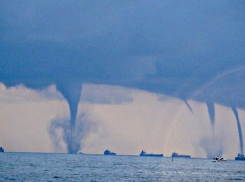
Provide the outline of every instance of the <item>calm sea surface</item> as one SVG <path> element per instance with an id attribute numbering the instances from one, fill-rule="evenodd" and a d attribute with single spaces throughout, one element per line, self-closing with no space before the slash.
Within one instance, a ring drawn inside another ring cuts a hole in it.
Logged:
<path id="1" fill-rule="evenodd" d="M 136 156 L 115 156 L 67 154 L 55 154 L 33 153 L 0 153 L 0 181 L 229 181 L 236 180 L 245 181 L 245 161 L 228 161 L 226 162 L 214 163 L 207 159 L 176 159 L 172 162 L 171 158 L 140 157 Z"/>

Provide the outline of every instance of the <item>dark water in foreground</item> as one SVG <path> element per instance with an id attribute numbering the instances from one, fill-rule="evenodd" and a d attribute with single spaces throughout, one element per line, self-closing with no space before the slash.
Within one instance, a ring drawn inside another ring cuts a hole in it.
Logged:
<path id="1" fill-rule="evenodd" d="M 245 161 L 230 161 L 219 163 L 214 163 L 207 159 L 176 159 L 172 162 L 171 158 L 137 157 L 139 156 L 114 156 L 92 155 L 53 154 L 33 153 L 0 153 L 0 181 L 71 181 L 227 181 L 238 180 L 245 181 Z"/>

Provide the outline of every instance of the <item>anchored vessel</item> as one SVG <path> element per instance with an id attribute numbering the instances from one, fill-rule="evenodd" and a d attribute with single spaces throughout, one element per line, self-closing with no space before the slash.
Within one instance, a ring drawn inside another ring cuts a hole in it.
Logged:
<path id="1" fill-rule="evenodd" d="M 0 147 L 0 152 L 4 152 L 4 151 L 3 147 Z"/>
<path id="2" fill-rule="evenodd" d="M 105 150 L 104 153 L 104 155 L 115 155 L 117 154 L 108 150 Z"/>
<path id="3" fill-rule="evenodd" d="M 217 156 L 213 157 L 212 163 L 213 162 L 226 162 L 227 160 L 222 157 L 218 156 Z"/>
<path id="4" fill-rule="evenodd" d="M 172 155 L 172 157 L 187 158 L 191 158 L 191 156 L 189 155 L 177 154 L 179 153 L 173 152 Z"/>
<path id="5" fill-rule="evenodd" d="M 235 160 L 240 160 L 245 161 L 245 157 L 244 154 L 239 153 L 237 156 L 236 158 L 235 156 Z"/>
<path id="6" fill-rule="evenodd" d="M 140 154 L 140 156 L 145 156 L 158 157 L 163 157 L 163 154 L 151 154 L 153 153 L 149 154 L 148 154 L 143 150 Z"/>

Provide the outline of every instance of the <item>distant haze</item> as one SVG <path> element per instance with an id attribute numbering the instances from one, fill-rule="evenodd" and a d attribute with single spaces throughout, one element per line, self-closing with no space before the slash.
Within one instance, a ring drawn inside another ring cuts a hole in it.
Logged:
<path id="1" fill-rule="evenodd" d="M 83 136 L 81 143 L 81 151 L 85 153 L 95 154 L 101 154 L 107 149 L 111 150 L 119 154 L 130 155 L 138 155 L 144 148 L 147 152 L 162 153 L 166 156 L 170 156 L 173 151 L 185 154 L 189 154 L 193 157 L 207 157 L 208 150 L 212 147 L 211 153 L 223 149 L 222 153 L 225 158 L 233 159 L 239 151 L 239 142 L 236 124 L 232 111 L 228 108 L 216 105 L 215 142 L 215 148 L 213 145 L 212 128 L 209 122 L 209 118 L 205 104 L 190 101 L 194 114 L 191 113 L 182 101 L 171 98 L 165 97 L 160 101 L 158 95 L 140 91 L 124 89 L 119 87 L 114 87 L 90 85 L 84 85 L 83 93 L 88 99 L 82 98 L 79 105 L 78 118 L 77 122 L 79 127 L 81 121 L 84 121 L 85 128 L 88 129 L 85 133 L 81 133 Z M 33 90 L 17 87 L 5 90 L 1 89 L 0 106 L 1 107 L 0 114 L 3 119 L 0 120 L 0 145 L 4 147 L 6 151 L 39 152 L 67 152 L 66 144 L 63 140 L 61 127 L 56 129 L 57 140 L 53 140 L 48 132 L 53 120 L 58 120 L 62 123 L 63 119 L 68 119 L 69 115 L 69 109 L 66 103 L 58 93 L 51 88 L 40 93 Z M 245 129 L 244 121 L 245 117 L 245 111 L 239 110 L 243 132 Z M 124 102 L 115 101 L 126 97 L 122 93 L 134 99 L 134 101 Z M 57 95 L 57 97 L 46 97 L 53 94 Z M 80 120 L 79 118 L 86 118 L 86 120 Z"/>

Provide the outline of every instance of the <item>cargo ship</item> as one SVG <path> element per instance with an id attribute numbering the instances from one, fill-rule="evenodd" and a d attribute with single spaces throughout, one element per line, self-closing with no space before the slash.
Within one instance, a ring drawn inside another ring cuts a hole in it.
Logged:
<path id="1" fill-rule="evenodd" d="M 0 147 L 0 152 L 4 152 L 4 151 L 3 147 Z"/>
<path id="2" fill-rule="evenodd" d="M 143 150 L 140 154 L 140 156 L 144 156 L 157 157 L 163 157 L 163 154 L 151 154 L 153 153 L 149 154 L 148 154 Z"/>
<path id="3" fill-rule="evenodd" d="M 104 155 L 115 155 L 117 154 L 108 150 L 105 150 L 104 153 Z"/>
<path id="4" fill-rule="evenodd" d="M 235 160 L 240 160 L 245 161 L 245 157 L 244 154 L 239 153 L 237 156 L 236 158 L 235 156 Z"/>
<path id="5" fill-rule="evenodd" d="M 191 158 L 191 156 L 189 155 L 179 154 L 175 152 L 173 152 L 172 155 L 172 157 L 185 158 Z"/>

